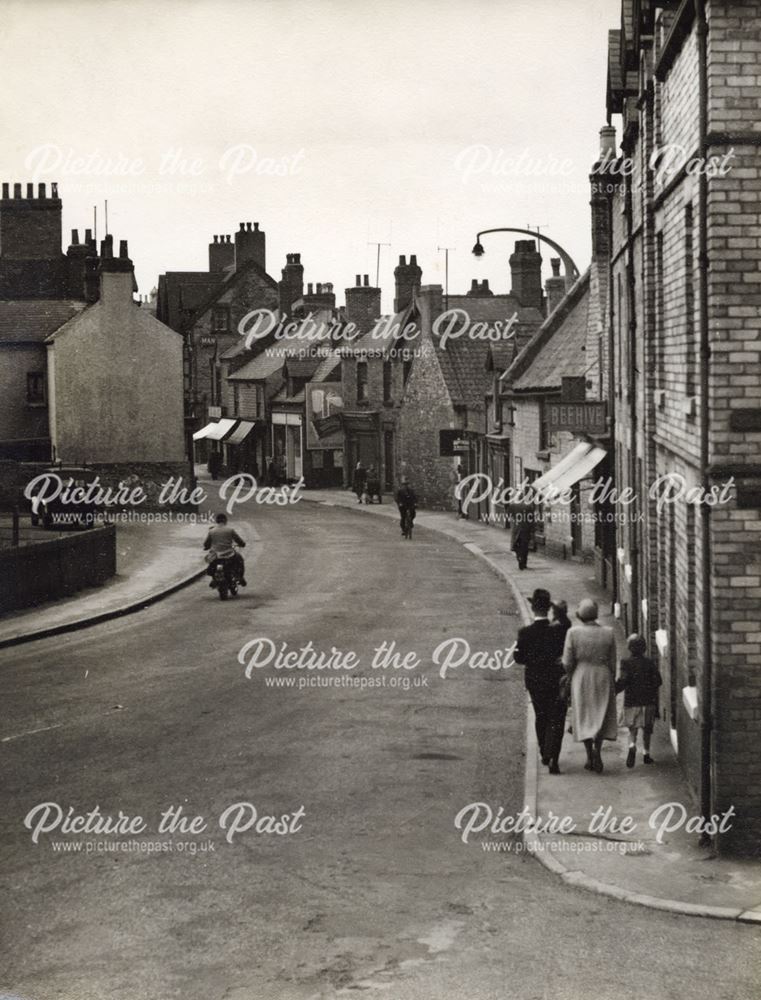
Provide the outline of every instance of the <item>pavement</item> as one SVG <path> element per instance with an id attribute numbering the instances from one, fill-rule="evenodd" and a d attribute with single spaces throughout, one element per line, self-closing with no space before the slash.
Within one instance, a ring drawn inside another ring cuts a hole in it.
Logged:
<path id="1" fill-rule="evenodd" d="M 546 831 L 524 834 L 525 846 L 541 863 L 571 885 L 636 904 L 678 913 L 761 924 L 761 861 L 724 858 L 700 845 L 698 835 L 686 831 L 689 819 L 701 813 L 687 789 L 669 735 L 657 723 L 651 750 L 655 765 L 643 765 L 640 745 L 634 769 L 625 768 L 629 731 L 620 727 L 618 742 L 603 745 L 604 772 L 600 775 L 584 771 L 586 755 L 583 745 L 566 734 L 560 761 L 561 775 L 550 775 L 539 760 L 531 710 L 527 717 L 525 803 Z M 512 588 L 525 622 L 532 620 L 528 599 L 536 587 L 546 587 L 556 599 L 566 599 L 571 615 L 581 599 L 589 595 L 598 601 L 601 623 L 614 626 L 620 655 L 625 655 L 625 637 L 619 622 L 613 618 L 610 597 L 597 583 L 592 566 L 579 561 L 556 559 L 532 552 L 527 570 L 518 572 L 509 530 L 459 517 L 453 512 L 420 511 L 414 525 L 435 530 L 459 543 L 483 561 Z M 352 509 L 361 514 L 399 518 L 390 496 L 383 504 L 359 505 L 353 492 L 341 490 L 304 491 L 303 499 Z M 567 837 L 551 833 L 551 817 L 572 819 Z"/>
<path id="2" fill-rule="evenodd" d="M 205 571 L 200 546 L 205 529 L 203 525 L 188 523 L 158 523 L 117 522 L 117 574 L 102 587 L 87 589 L 69 597 L 0 616 L 0 648 L 72 631 L 140 610 L 196 580 Z"/>
<path id="3" fill-rule="evenodd" d="M 636 904 L 679 913 L 761 924 L 761 862 L 724 858 L 698 845 L 698 837 L 682 828 L 667 832 L 660 829 L 662 822 L 675 827 L 679 818 L 699 815 L 699 810 L 685 788 L 676 756 L 663 727 L 657 725 L 652 750 L 656 765 L 644 766 L 639 753 L 635 769 L 626 769 L 627 731 L 621 728 L 617 744 L 607 743 L 603 747 L 604 774 L 595 776 L 584 770 L 584 747 L 566 735 L 560 762 L 562 774 L 552 776 L 540 765 L 530 711 L 526 731 L 525 804 L 536 818 L 571 817 L 573 832 L 566 836 L 542 832 L 524 834 L 525 846 L 543 865 L 571 885 Z M 199 578 L 205 569 L 199 565 L 199 526 L 190 524 L 120 525 L 117 576 L 105 587 L 0 619 L 0 648 L 85 627 L 144 608 Z M 573 560 L 558 560 L 532 552 L 527 570 L 518 573 L 508 531 L 449 513 L 420 510 L 415 527 L 431 529 L 464 546 L 511 587 L 524 622 L 531 619 L 527 601 L 535 587 L 544 586 L 573 609 L 584 595 L 598 599 L 601 623 L 614 625 L 621 653 L 625 640 L 618 623 L 610 616 L 610 597 L 597 585 L 592 566 Z M 303 491 L 304 501 L 353 510 L 357 515 L 399 519 L 390 496 L 383 504 L 359 505 L 353 492 L 338 489 Z M 595 814 L 600 817 L 594 829 L 590 820 Z"/>

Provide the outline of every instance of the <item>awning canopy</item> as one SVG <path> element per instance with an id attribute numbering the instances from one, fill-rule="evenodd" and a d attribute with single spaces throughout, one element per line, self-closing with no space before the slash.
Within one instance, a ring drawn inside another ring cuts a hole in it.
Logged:
<path id="1" fill-rule="evenodd" d="M 250 421 L 240 420 L 237 426 L 225 440 L 225 444 L 240 444 L 254 428 L 255 423 Z"/>
<path id="2" fill-rule="evenodd" d="M 216 440 L 222 440 L 228 432 L 232 429 L 236 422 L 235 420 L 226 418 L 208 424 L 200 430 L 194 433 L 193 438 L 194 441 L 203 439 Z"/>
<path id="3" fill-rule="evenodd" d="M 578 482 L 584 479 L 599 463 L 606 455 L 605 449 L 592 445 L 587 442 L 581 442 L 554 466 L 536 480 L 531 483 L 532 491 L 541 490 L 546 493 L 550 491 L 560 494 Z"/>

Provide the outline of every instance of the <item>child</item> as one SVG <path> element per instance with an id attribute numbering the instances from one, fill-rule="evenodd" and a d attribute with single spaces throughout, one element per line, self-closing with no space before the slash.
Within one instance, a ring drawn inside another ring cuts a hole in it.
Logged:
<path id="1" fill-rule="evenodd" d="M 650 754 L 650 745 L 654 721 L 658 714 L 658 690 L 662 683 L 662 679 L 654 661 L 645 656 L 646 642 L 644 638 L 638 635 L 631 635 L 627 643 L 631 656 L 621 661 L 621 672 L 616 684 L 616 692 L 624 691 L 624 723 L 629 729 L 630 741 L 626 762 L 628 769 L 635 765 L 637 733 L 640 727 L 643 731 L 644 764 L 650 764 L 654 762 Z"/>

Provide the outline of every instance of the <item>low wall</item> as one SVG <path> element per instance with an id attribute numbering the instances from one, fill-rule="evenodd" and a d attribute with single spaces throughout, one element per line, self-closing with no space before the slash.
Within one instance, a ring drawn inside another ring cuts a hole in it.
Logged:
<path id="1" fill-rule="evenodd" d="M 0 614 L 70 595 L 83 588 L 101 585 L 116 574 L 116 528 L 112 525 L 68 534 L 42 542 L 0 550 Z"/>

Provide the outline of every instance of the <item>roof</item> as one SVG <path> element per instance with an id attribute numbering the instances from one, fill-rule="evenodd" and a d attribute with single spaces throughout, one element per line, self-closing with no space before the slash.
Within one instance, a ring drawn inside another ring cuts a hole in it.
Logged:
<path id="1" fill-rule="evenodd" d="M 360 353 L 368 353 L 378 357 L 378 353 L 402 346 L 410 346 L 411 342 L 401 336 L 407 325 L 415 322 L 417 315 L 416 307 L 412 303 L 395 314 L 385 315 L 377 320 L 374 329 L 350 344 L 346 351 L 351 350 Z"/>
<path id="2" fill-rule="evenodd" d="M 287 370 L 287 375 L 292 378 L 307 379 L 311 379 L 323 360 L 320 356 L 316 357 L 312 356 L 306 358 L 289 356 L 285 358 L 285 366 Z"/>
<path id="3" fill-rule="evenodd" d="M 546 391 L 561 388 L 563 376 L 584 375 L 589 367 L 589 362 L 584 353 L 585 349 L 590 296 L 590 271 L 588 270 L 576 282 L 543 325 L 515 359 L 507 374 L 510 383 L 514 389 L 525 392 L 533 390 Z"/>
<path id="4" fill-rule="evenodd" d="M 517 314 L 517 322 L 524 323 L 534 323 L 539 326 L 544 318 L 542 311 L 534 307 L 523 307 L 513 294 L 501 294 L 488 296 L 449 295 L 447 299 L 447 309 L 462 309 L 467 313 L 471 322 L 492 322 L 508 320 L 512 315 Z"/>
<path id="5" fill-rule="evenodd" d="M 282 353 L 271 353 L 266 349 L 233 373 L 227 376 L 229 381 L 254 381 L 266 379 L 281 370 L 286 359 Z"/>
<path id="6" fill-rule="evenodd" d="M 272 399 L 272 404 L 303 404 L 305 401 L 305 391 L 303 388 L 293 395 L 288 397 L 286 386 Z"/>
<path id="7" fill-rule="evenodd" d="M 277 283 L 257 262 L 249 260 L 236 269 L 230 268 L 225 269 L 225 278 L 219 283 L 219 275 L 216 276 L 217 280 L 216 285 L 204 296 L 199 296 L 199 300 L 195 305 L 194 312 L 188 323 L 189 327 L 194 325 L 219 299 L 223 294 L 233 287 L 246 275 L 252 272 L 257 274 L 277 292 L 279 288 Z"/>
<path id="8" fill-rule="evenodd" d="M 457 340 L 448 341 L 443 351 L 436 342 L 436 353 L 446 385 L 453 403 L 476 409 L 483 409 L 488 379 L 486 372 L 486 365 L 489 349 L 488 341 L 478 340 L 464 337 Z"/>
<path id="9" fill-rule="evenodd" d="M 217 272 L 168 272 L 159 276 L 159 288 L 157 300 L 157 317 L 175 330 L 181 330 L 184 316 L 188 311 L 195 309 L 216 288 L 222 284 L 221 275 Z"/>
<path id="10" fill-rule="evenodd" d="M 337 352 L 322 359 L 318 367 L 315 371 L 312 377 L 312 382 L 320 382 L 331 381 L 330 377 L 335 373 L 336 369 L 340 369 L 341 359 L 341 355 Z M 340 381 L 340 370 L 338 377 Z"/>
<path id="11" fill-rule="evenodd" d="M 0 343 L 43 343 L 47 337 L 87 307 L 87 303 L 73 300 L 36 300 L 12 301 L 0 301 Z"/>

